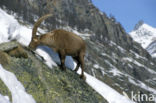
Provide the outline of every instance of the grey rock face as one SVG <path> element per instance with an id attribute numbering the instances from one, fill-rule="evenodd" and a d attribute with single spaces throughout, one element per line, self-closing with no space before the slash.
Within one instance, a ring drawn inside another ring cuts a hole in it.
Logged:
<path id="1" fill-rule="evenodd" d="M 154 41 L 146 48 L 149 53 L 155 58 L 156 56 L 156 40 Z"/>

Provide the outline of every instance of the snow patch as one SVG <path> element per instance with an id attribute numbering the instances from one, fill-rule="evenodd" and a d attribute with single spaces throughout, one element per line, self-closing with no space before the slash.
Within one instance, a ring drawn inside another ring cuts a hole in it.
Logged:
<path id="1" fill-rule="evenodd" d="M 0 103 L 10 103 L 9 98 L 8 96 L 4 96 L 0 94 Z"/>
<path id="2" fill-rule="evenodd" d="M 89 73 L 84 73 L 86 77 L 86 83 L 89 85 L 102 96 L 110 103 L 134 103 L 134 102 L 122 95 L 112 88 L 103 82 L 88 74 Z M 79 74 L 81 73 L 81 69 L 80 67 L 77 73 Z M 76 63 L 74 63 L 74 64 L 76 68 Z"/>
<path id="3" fill-rule="evenodd" d="M 148 59 L 146 58 L 141 56 L 137 53 L 131 50 L 129 51 L 136 56 L 136 58 L 140 59 L 139 58 L 146 60 Z"/>
<path id="4" fill-rule="evenodd" d="M 140 63 L 132 58 L 126 57 L 124 57 L 120 60 L 124 61 L 122 62 L 126 61 L 130 62 L 138 66 L 143 67 L 149 72 L 152 74 L 156 74 L 156 72 L 153 70 Z"/>
<path id="5" fill-rule="evenodd" d="M 109 43 L 110 46 L 115 46 L 123 53 L 127 52 L 126 51 L 125 49 L 115 43 L 116 42 L 110 41 L 110 45 Z"/>
<path id="6" fill-rule="evenodd" d="M 19 24 L 17 20 L 11 15 L 9 15 L 0 8 L 0 29 L 1 27 L 0 34 L 0 43 L 5 42 L 7 42 L 14 39 L 18 40 L 20 43 L 27 46 L 31 40 L 31 35 L 32 29 L 30 29 L 30 28 Z"/>
<path id="7" fill-rule="evenodd" d="M 106 63 L 110 66 L 111 70 L 108 72 L 113 73 L 114 76 L 121 76 L 123 73 L 119 71 L 116 67 L 109 62 L 110 61 L 105 60 Z"/>
<path id="8" fill-rule="evenodd" d="M 1 79 L 8 88 L 10 91 L 12 95 L 12 100 L 13 102 L 11 103 L 36 103 L 32 96 L 30 94 L 26 93 L 24 86 L 19 82 L 14 74 L 4 69 L 0 63 L 0 77 Z"/>
<path id="9" fill-rule="evenodd" d="M 85 72 L 86 79 L 87 77 L 86 81 L 88 84 L 100 94 L 110 103 L 135 103 L 133 102 L 124 96 L 118 93 L 117 91 L 110 87 L 106 84 L 102 82 L 90 75 L 86 73 Z"/>
<path id="10" fill-rule="evenodd" d="M 111 57 L 110 55 L 109 55 L 105 53 L 101 53 L 102 56 L 105 56 L 112 60 L 114 63 L 117 63 L 115 59 L 116 59 L 116 56 L 113 52 Z"/>
<path id="11" fill-rule="evenodd" d="M 101 67 L 97 64 L 94 64 L 93 67 L 97 69 Z"/>
<path id="12" fill-rule="evenodd" d="M 129 82 L 137 86 L 142 88 L 155 94 L 156 96 L 156 90 L 148 86 L 144 83 L 138 80 L 137 81 L 136 83 L 134 80 L 133 80 L 129 78 Z"/>
<path id="13" fill-rule="evenodd" d="M 38 54 L 44 58 L 45 60 L 45 64 L 47 64 L 51 69 L 53 66 L 57 66 L 57 64 L 60 65 L 61 64 L 60 59 L 58 53 L 55 52 L 50 48 L 46 46 L 38 46 L 38 48 L 36 50 L 37 54 Z M 65 61 L 65 66 L 70 69 L 73 69 L 74 68 L 74 64 L 73 60 L 71 56 L 66 56 Z"/>

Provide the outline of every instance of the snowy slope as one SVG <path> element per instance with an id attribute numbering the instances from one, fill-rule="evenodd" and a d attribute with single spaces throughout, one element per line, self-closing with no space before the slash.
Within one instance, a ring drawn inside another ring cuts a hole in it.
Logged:
<path id="1" fill-rule="evenodd" d="M 8 96 L 4 96 L 0 94 L 0 103 L 10 103 Z"/>
<path id="2" fill-rule="evenodd" d="M 16 38 L 18 41 L 24 45 L 28 45 L 31 39 L 31 27 L 28 27 L 20 25 L 14 17 L 5 13 L 1 8 L 0 11 L 0 23 L 1 27 L 3 24 L 3 29 L 0 30 L 0 43 L 9 41 L 9 36 L 12 39 Z M 85 74 L 87 78 L 86 82 L 94 89 L 106 99 L 111 103 L 132 103 L 132 101 L 122 95 L 108 85 L 98 80 L 94 77 L 86 73 Z M 1 78 L 5 83 L 12 93 L 13 103 L 25 103 L 20 101 L 22 97 L 22 100 L 26 100 L 26 99 L 30 100 L 29 103 L 33 103 L 35 102 L 31 96 L 25 93 L 24 87 L 22 85 L 16 78 L 13 74 L 7 71 L 1 66 L 0 65 L 1 74 Z M 58 55 L 52 51 L 46 50 L 47 49 L 43 47 L 39 47 L 36 51 L 37 52 L 42 56 L 43 54 L 47 65 L 52 68 L 52 66 L 56 66 L 56 63 L 60 64 L 60 60 L 58 59 Z M 73 69 L 75 66 L 75 64 L 71 57 L 67 57 L 66 64 L 67 67 Z M 14 79 L 11 81 L 14 81 L 14 84 L 8 84 L 5 78 L 6 78 L 6 72 L 8 76 L 9 75 L 10 75 L 9 79 Z M 72 31 L 76 33 L 79 35 L 84 35 L 74 30 Z M 0 98 L 1 100 L 5 101 L 5 97 L 4 99 L 2 95 Z M 50 52 L 51 55 L 50 55 L 46 52 Z M 24 94 L 24 97 L 21 96 Z M 85 35 L 88 36 L 88 34 Z M 51 58 L 52 56 L 53 60 Z M 19 94 L 22 93 L 22 95 Z M 14 86 L 16 87 L 11 87 Z M 108 93 L 109 91 L 109 95 Z M 18 102 L 19 100 L 20 102 Z M 15 25 L 12 25 L 13 24 Z M 13 86 L 10 86 L 11 85 Z"/>
<path id="3" fill-rule="evenodd" d="M 0 77 L 1 79 L 9 89 L 11 92 L 12 96 L 12 100 L 13 102 L 11 103 L 36 103 L 32 96 L 27 93 L 26 92 L 24 86 L 19 82 L 14 74 L 4 69 L 0 63 Z"/>
<path id="4" fill-rule="evenodd" d="M 30 27 L 27 27 L 19 24 L 18 22 L 13 16 L 9 15 L 4 11 L 0 8 L 0 29 L 1 27 L 0 34 L 0 43 L 9 41 L 9 39 L 12 40 L 10 39 L 14 40 L 12 39 L 18 39 L 18 41 L 24 45 L 28 45 L 31 39 L 31 33 L 32 31 Z"/>
<path id="5" fill-rule="evenodd" d="M 128 98 L 127 98 L 119 93 L 115 90 L 106 84 L 101 81 L 100 81 L 94 77 L 86 73 L 85 74 L 87 79 L 86 80 L 87 83 L 100 94 L 110 103 L 135 103 L 133 102 Z"/>
<path id="6" fill-rule="evenodd" d="M 156 40 L 156 28 L 154 28 L 147 24 L 143 23 L 139 24 L 136 24 L 138 25 L 134 27 L 136 28 L 131 32 L 129 33 L 132 38 L 137 42 L 141 44 L 143 48 L 147 48 L 147 47 L 151 42 L 152 44 L 152 41 Z"/>

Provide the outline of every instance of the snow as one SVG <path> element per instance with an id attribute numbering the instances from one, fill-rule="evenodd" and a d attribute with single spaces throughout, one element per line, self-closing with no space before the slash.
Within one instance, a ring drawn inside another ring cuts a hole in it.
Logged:
<path id="1" fill-rule="evenodd" d="M 107 73 L 104 72 L 104 68 L 98 64 L 95 64 L 93 65 L 94 69 L 92 68 L 91 70 L 94 77 L 96 77 L 94 70 L 95 69 L 100 69 L 101 72 L 103 76 Z"/>
<path id="2" fill-rule="evenodd" d="M 19 82 L 14 74 L 4 69 L 0 63 L 0 77 L 1 79 L 8 88 L 10 91 L 12 95 L 12 103 L 36 103 L 32 96 L 28 94 L 25 90 L 25 89 L 21 83 Z"/>
<path id="3" fill-rule="evenodd" d="M 156 40 L 154 41 L 150 44 L 148 46 L 146 49 L 151 55 L 153 57 L 155 57 L 156 53 Z"/>
<path id="4" fill-rule="evenodd" d="M 18 40 L 21 44 L 26 45 L 28 45 L 31 39 L 31 35 L 32 29 L 30 29 L 30 27 L 23 26 L 18 23 L 18 22 L 13 16 L 9 15 L 4 11 L 0 8 L 0 29 L 1 27 L 0 34 L 0 43 L 4 42 L 8 42 L 10 37 L 11 40 L 14 39 Z"/>
<path id="5" fill-rule="evenodd" d="M 156 58 L 156 53 L 152 55 L 154 59 L 155 58 Z"/>
<path id="6" fill-rule="evenodd" d="M 0 103 L 10 103 L 8 96 L 4 96 L 0 94 Z"/>
<path id="7" fill-rule="evenodd" d="M 146 29 L 151 31 L 152 32 L 156 33 L 156 28 L 154 28 L 146 24 L 141 25 L 144 27 L 142 28 L 146 28 Z"/>
<path id="8" fill-rule="evenodd" d="M 53 50 L 46 46 L 39 46 L 36 50 L 37 54 L 38 54 L 43 57 L 44 57 L 45 61 L 45 65 L 46 63 L 51 69 L 53 66 L 57 66 L 57 64 L 60 65 L 61 63 L 60 64 L 60 59 L 58 53 L 54 52 Z M 72 69 L 74 68 L 74 65 L 73 60 L 71 56 L 66 56 L 65 61 L 65 65 L 67 68 Z"/>
<path id="9" fill-rule="evenodd" d="M 94 77 L 86 73 L 85 72 L 86 79 L 86 83 L 87 83 L 100 94 L 110 103 L 133 103 L 133 102 L 124 96 L 118 93 L 117 91 L 110 87 L 106 84 L 101 81 L 100 81 Z"/>
<path id="10" fill-rule="evenodd" d="M 110 41 L 110 45 L 109 43 L 110 46 L 115 46 L 123 53 L 127 52 L 126 51 L 125 49 L 115 43 L 116 42 Z"/>
<path id="11" fill-rule="evenodd" d="M 131 76 L 127 74 L 124 75 L 127 77 L 128 77 L 128 81 L 134 85 L 146 90 L 149 91 L 155 95 L 156 95 L 156 90 L 153 88 L 147 85 L 141 81 L 139 80 L 137 80 Z M 156 101 L 156 96 L 155 98 L 155 103 Z"/>
<path id="12" fill-rule="evenodd" d="M 117 45 L 115 42 L 111 41 L 110 40 L 110 45 L 113 46 L 113 45 Z"/>
<path id="13" fill-rule="evenodd" d="M 36 53 L 43 57 L 45 61 L 45 65 L 46 63 L 51 69 L 53 66 L 57 66 L 57 64 L 51 59 L 53 58 L 48 58 L 51 56 L 43 50 L 38 48 L 36 50 Z"/>
<path id="14" fill-rule="evenodd" d="M 133 80 L 129 78 L 129 82 L 144 89 L 151 92 L 155 95 L 156 95 L 156 90 L 148 86 L 142 82 L 138 80 L 137 81 L 136 83 L 134 80 Z M 156 101 L 156 96 L 155 98 L 155 103 Z"/>
<path id="15" fill-rule="evenodd" d="M 139 27 L 138 29 L 133 31 L 129 33 L 132 38 L 137 42 L 141 44 L 143 48 L 146 48 L 154 39 L 155 37 L 156 39 L 156 28 L 154 28 L 144 23 L 144 24 Z"/>
<path id="16" fill-rule="evenodd" d="M 111 57 L 110 55 L 109 55 L 105 53 L 101 53 L 102 56 L 105 56 L 112 60 L 114 63 L 117 63 L 115 59 L 117 58 L 115 54 L 113 52 Z"/>
<path id="17" fill-rule="evenodd" d="M 99 65 L 98 64 L 94 64 L 93 67 L 97 69 L 99 68 Z"/>
<path id="18" fill-rule="evenodd" d="M 114 75 L 112 76 L 121 76 L 121 72 L 117 69 L 113 69 L 108 72 L 110 72 Z"/>
<path id="19" fill-rule="evenodd" d="M 129 100 L 129 99 L 124 96 L 120 94 L 116 91 L 104 83 L 98 80 L 90 75 L 86 73 L 85 74 L 87 79 L 86 80 L 87 83 L 100 94 L 110 103 L 133 103 L 133 102 Z"/>
<path id="20" fill-rule="evenodd" d="M 149 72 L 152 74 L 156 74 L 156 72 L 153 70 L 147 67 L 143 64 L 140 63 L 132 58 L 128 57 L 124 57 L 120 60 L 124 61 L 122 62 L 126 61 L 130 62 L 138 66 L 143 67 Z"/>
<path id="21" fill-rule="evenodd" d="M 133 54 L 134 54 L 137 59 L 141 58 L 142 59 L 147 60 L 147 58 L 141 56 L 137 53 L 131 50 L 129 51 Z"/>
<path id="22" fill-rule="evenodd" d="M 90 70 L 92 71 L 92 75 L 96 78 L 96 76 L 93 68 Z"/>
<path id="23" fill-rule="evenodd" d="M 145 24 L 143 24 L 137 28 L 137 29 L 132 31 L 132 32 L 129 33 L 132 38 L 137 42 L 141 44 L 141 46 L 149 52 L 149 55 L 150 53 L 152 57 L 155 57 L 156 54 L 155 53 L 156 48 L 155 47 L 156 33 L 156 28 L 154 28 L 149 25 L 144 23 Z"/>
<path id="24" fill-rule="evenodd" d="M 122 46 L 117 45 L 117 48 L 123 53 L 127 52 L 126 51 L 126 50 L 121 47 Z"/>
<path id="25" fill-rule="evenodd" d="M 97 69 L 102 68 L 100 69 L 104 69 L 100 66 L 98 65 L 100 64 L 94 64 L 93 67 Z"/>
<path id="26" fill-rule="evenodd" d="M 134 67 L 130 64 L 127 65 L 131 68 L 132 68 Z"/>
<path id="27" fill-rule="evenodd" d="M 105 60 L 105 62 L 111 67 L 108 69 L 111 69 L 109 72 L 113 74 L 113 76 L 121 76 L 123 73 L 119 71 L 116 67 L 109 62 L 110 61 Z"/>

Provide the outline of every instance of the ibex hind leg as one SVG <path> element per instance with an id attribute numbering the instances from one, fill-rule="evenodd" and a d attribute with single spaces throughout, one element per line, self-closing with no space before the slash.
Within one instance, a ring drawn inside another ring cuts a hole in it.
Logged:
<path id="1" fill-rule="evenodd" d="M 81 72 L 80 78 L 84 79 L 85 81 L 86 79 L 86 78 L 84 74 L 84 53 L 82 52 L 80 52 L 79 58 L 81 66 L 82 71 Z"/>
<path id="2" fill-rule="evenodd" d="M 80 60 L 78 56 L 77 57 L 73 57 L 73 58 L 77 63 L 77 65 L 74 71 L 77 72 L 80 66 Z"/>

